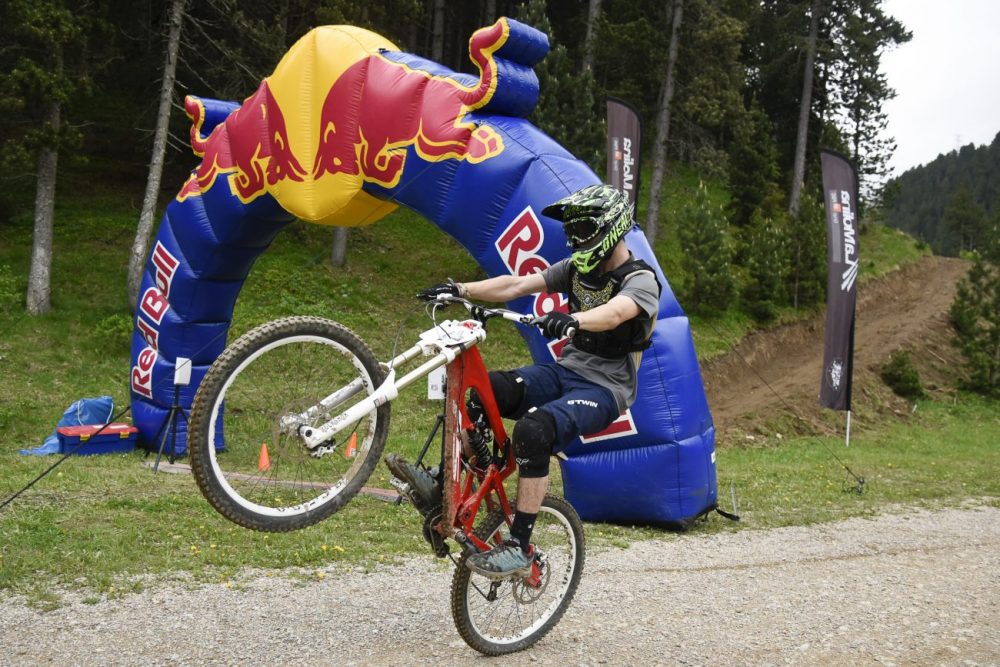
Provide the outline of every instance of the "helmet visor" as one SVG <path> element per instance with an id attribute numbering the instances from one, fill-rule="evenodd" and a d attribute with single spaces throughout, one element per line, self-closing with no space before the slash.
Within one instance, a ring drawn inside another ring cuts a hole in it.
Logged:
<path id="1" fill-rule="evenodd" d="M 564 222 L 563 227 L 569 245 L 578 247 L 595 239 L 600 234 L 602 227 L 599 218 L 588 216 L 582 216 L 573 218 Z"/>

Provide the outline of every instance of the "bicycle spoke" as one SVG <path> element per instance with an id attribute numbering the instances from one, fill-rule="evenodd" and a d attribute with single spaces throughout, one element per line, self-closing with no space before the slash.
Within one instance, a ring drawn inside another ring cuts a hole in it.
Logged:
<path id="1" fill-rule="evenodd" d="M 321 425 L 347 406 L 324 407 L 322 401 L 342 387 L 359 387 L 347 402 L 352 404 L 373 392 L 382 377 L 377 361 L 365 345 L 344 327 L 316 318 L 291 318 L 266 324 L 236 341 L 212 367 L 198 392 L 192 412 L 192 467 L 203 492 L 218 510 L 239 524 L 262 530 L 289 530 L 313 524 L 339 508 L 359 489 L 373 469 L 384 442 L 388 419 L 388 406 L 382 406 L 316 449 L 310 450 L 299 435 L 301 429 Z M 225 447 L 219 452 L 213 445 L 221 441 Z"/>
<path id="2" fill-rule="evenodd" d="M 496 599 L 490 600 L 482 593 L 481 582 L 490 580 L 473 574 L 462 564 L 456 574 L 453 590 L 453 608 L 460 633 L 475 649 L 490 655 L 498 655 L 524 649 L 545 634 L 561 616 L 575 592 L 583 562 L 582 528 L 571 507 L 563 500 L 548 496 L 537 519 L 532 540 L 540 556 L 541 577 L 537 586 L 530 586 L 524 578 L 516 577 L 503 580 L 497 589 Z M 483 534 L 492 534 L 493 526 L 482 526 Z M 494 520 L 503 523 L 498 513 Z M 501 540 L 504 535 L 497 535 L 494 539 Z"/>

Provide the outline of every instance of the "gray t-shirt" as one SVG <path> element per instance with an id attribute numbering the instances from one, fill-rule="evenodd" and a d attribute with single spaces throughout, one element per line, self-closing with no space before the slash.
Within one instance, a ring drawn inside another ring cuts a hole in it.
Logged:
<path id="1" fill-rule="evenodd" d="M 623 412 L 635 400 L 637 393 L 637 371 L 642 353 L 635 352 L 616 359 L 606 358 L 577 349 L 571 342 L 566 342 L 557 363 L 585 378 L 610 390 L 615 397 L 619 410 Z M 637 317 L 650 335 L 657 319 L 659 303 L 657 283 L 652 271 L 635 271 L 626 278 L 619 293 L 629 297 L 639 306 L 641 312 Z M 548 291 L 568 294 L 571 289 L 572 261 L 568 257 L 542 272 Z"/>

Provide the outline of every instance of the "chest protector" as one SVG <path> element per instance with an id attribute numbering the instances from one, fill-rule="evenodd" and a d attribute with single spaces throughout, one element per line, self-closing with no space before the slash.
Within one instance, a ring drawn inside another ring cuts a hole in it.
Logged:
<path id="1" fill-rule="evenodd" d="M 586 311 L 607 303 L 619 293 L 627 277 L 638 271 L 650 271 L 657 283 L 657 298 L 662 288 L 655 276 L 655 272 L 644 260 L 630 260 L 614 270 L 595 277 L 583 276 L 575 268 L 571 268 L 571 287 L 569 295 L 570 313 Z M 578 331 L 571 340 L 577 349 L 606 358 L 617 358 L 633 352 L 645 350 L 651 343 L 651 330 L 648 334 L 644 323 L 645 318 L 641 315 L 621 324 L 613 330 L 602 332 Z"/>

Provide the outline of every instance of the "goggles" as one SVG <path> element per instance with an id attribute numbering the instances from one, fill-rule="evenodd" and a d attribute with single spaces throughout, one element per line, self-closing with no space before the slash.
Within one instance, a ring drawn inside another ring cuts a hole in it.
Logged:
<path id="1" fill-rule="evenodd" d="M 568 243 L 572 246 L 580 246 L 593 240 L 602 232 L 602 225 L 599 218 L 588 216 L 582 216 L 573 218 L 564 222 L 563 227 Z"/>

